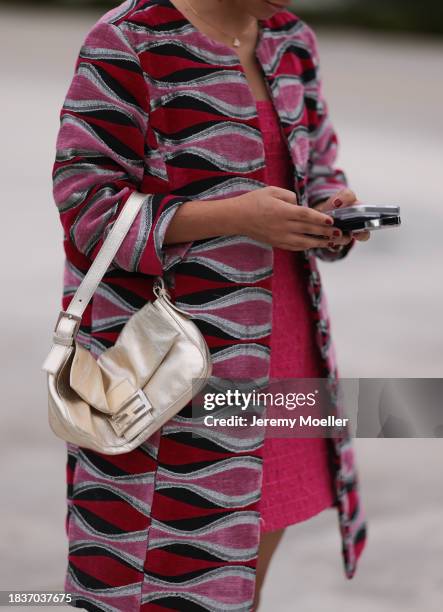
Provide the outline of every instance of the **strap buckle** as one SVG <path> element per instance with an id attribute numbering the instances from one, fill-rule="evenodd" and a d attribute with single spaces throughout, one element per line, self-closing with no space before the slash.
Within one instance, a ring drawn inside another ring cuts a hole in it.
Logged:
<path id="1" fill-rule="evenodd" d="M 112 416 L 110 420 L 111 425 L 118 436 L 122 436 L 126 431 L 150 415 L 153 409 L 153 406 L 145 394 L 141 389 L 137 389 L 134 393 L 127 398 L 121 405 L 117 413 Z M 131 434 L 131 438 L 136 436 L 139 432 L 138 429 L 136 433 Z M 153 420 L 151 414 L 151 421 Z"/>
<path id="2" fill-rule="evenodd" d="M 72 346 L 75 337 L 79 330 L 82 318 L 79 316 L 62 310 L 59 314 L 54 330 L 53 337 L 53 342 L 56 344 L 60 344 L 64 346 Z M 69 324 L 65 325 L 65 329 L 61 330 L 59 328 L 63 322 L 63 321 L 69 320 Z M 62 331 L 62 333 L 58 332 Z"/>

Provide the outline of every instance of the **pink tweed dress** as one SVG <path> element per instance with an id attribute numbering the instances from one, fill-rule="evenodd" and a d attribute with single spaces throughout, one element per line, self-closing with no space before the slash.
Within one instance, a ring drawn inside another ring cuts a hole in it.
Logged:
<path id="1" fill-rule="evenodd" d="M 274 531 L 307 519 L 333 505 L 333 487 L 328 458 L 328 440 L 323 438 L 273 438 L 267 435 L 263 447 L 263 469 L 262 492 L 260 504 L 262 532 Z M 271 378 L 322 378 L 322 373 L 319 352 L 315 341 L 313 325 L 302 260 L 300 253 L 274 247 L 274 270 L 272 283 L 273 301 L 270 371 Z M 292 163 L 272 101 L 258 101 L 257 106 L 265 150 L 267 169 L 267 184 L 292 190 Z"/>

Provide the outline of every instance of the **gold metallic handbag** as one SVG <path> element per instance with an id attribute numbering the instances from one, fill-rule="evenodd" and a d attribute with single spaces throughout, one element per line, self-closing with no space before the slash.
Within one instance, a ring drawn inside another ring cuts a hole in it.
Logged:
<path id="1" fill-rule="evenodd" d="M 163 424 L 177 414 L 204 386 L 212 371 L 211 357 L 205 340 L 189 314 L 173 304 L 162 278 L 157 276 L 154 285 L 155 300 L 147 303 L 127 321 L 114 345 L 102 353 L 97 359 L 83 346 L 75 340 L 86 307 L 106 272 L 143 203 L 146 195 L 136 192 L 131 195 L 72 299 L 66 311 L 61 311 L 54 331 L 52 348 L 42 367 L 47 373 L 49 425 L 57 436 L 76 445 L 111 455 L 129 452 L 152 436 Z"/>

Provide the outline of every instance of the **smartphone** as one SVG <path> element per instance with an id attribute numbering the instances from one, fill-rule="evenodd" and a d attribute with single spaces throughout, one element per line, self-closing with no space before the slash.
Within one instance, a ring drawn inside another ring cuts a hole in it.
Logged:
<path id="1" fill-rule="evenodd" d="M 361 204 L 341 209 L 336 209 L 327 213 L 333 217 L 335 226 L 345 232 L 359 232 L 368 230 L 370 231 L 392 227 L 397 227 L 401 224 L 400 209 L 399 205 L 376 205 Z"/>

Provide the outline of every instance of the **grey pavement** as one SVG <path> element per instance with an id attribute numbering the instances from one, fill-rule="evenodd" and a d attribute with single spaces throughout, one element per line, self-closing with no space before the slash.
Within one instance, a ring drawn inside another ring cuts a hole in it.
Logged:
<path id="1" fill-rule="evenodd" d="M 359 245 L 347 261 L 320 265 L 329 301 L 334 335 L 342 377 L 442 377 L 442 322 L 443 289 L 441 269 L 443 250 L 442 152 L 443 108 L 443 42 L 347 32 L 320 30 L 319 35 L 326 95 L 341 142 L 340 160 L 362 202 L 396 202 L 402 205 L 404 223 L 401 229 L 377 233 L 368 244 Z M 97 14 L 32 11 L 20 12 L 1 8 L 0 21 L 2 92 L 1 135 L 2 205 L 2 366 L 1 489 L 0 586 L 3 590 L 62 589 L 66 560 L 64 480 L 65 460 L 64 444 L 52 436 L 47 424 L 45 380 L 40 368 L 49 346 L 50 332 L 60 305 L 62 276 L 61 229 L 52 199 L 50 177 L 60 109 L 83 37 Z M 342 571 L 336 513 L 329 510 L 302 524 L 290 526 L 276 555 L 264 591 L 262 610 L 314 612 L 376 612 L 440 611 L 443 604 L 443 493 L 441 471 L 443 456 L 442 440 L 361 440 L 356 441 L 363 495 L 370 526 L 368 543 L 355 578 L 347 582 Z"/>

